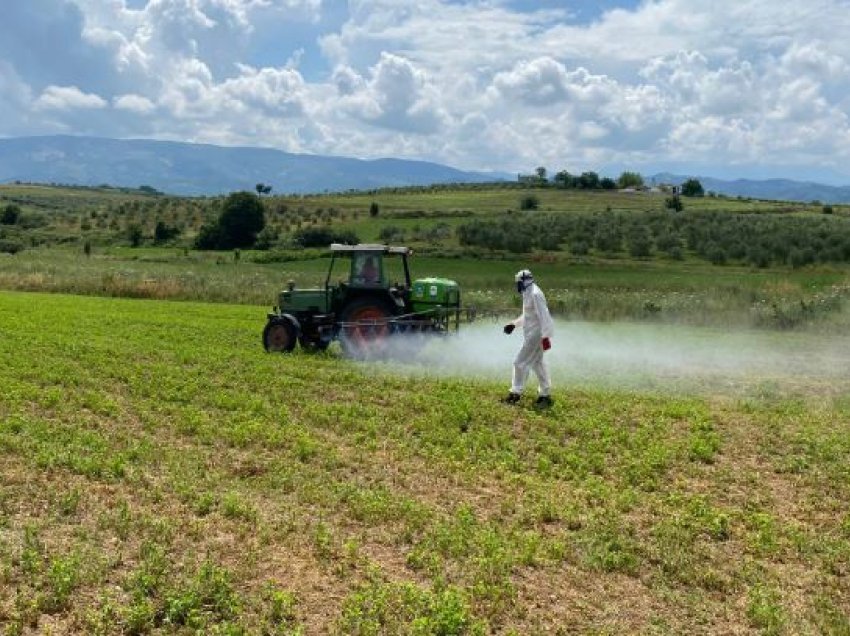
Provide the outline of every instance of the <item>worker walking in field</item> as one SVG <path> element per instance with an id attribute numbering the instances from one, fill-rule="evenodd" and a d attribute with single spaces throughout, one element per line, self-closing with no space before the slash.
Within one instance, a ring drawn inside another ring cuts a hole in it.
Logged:
<path id="1" fill-rule="evenodd" d="M 514 361 L 511 390 L 503 402 L 513 404 L 519 401 L 530 371 L 533 370 L 538 379 L 539 386 L 538 395 L 535 406 L 545 408 L 552 406 L 553 402 L 550 395 L 551 385 L 549 373 L 544 358 L 544 352 L 550 349 L 554 326 L 544 294 L 535 283 L 531 272 L 525 269 L 518 272 L 515 277 L 518 292 L 522 294 L 523 304 L 522 316 L 504 326 L 504 333 L 511 334 L 518 325 L 523 327 L 524 342 Z"/>

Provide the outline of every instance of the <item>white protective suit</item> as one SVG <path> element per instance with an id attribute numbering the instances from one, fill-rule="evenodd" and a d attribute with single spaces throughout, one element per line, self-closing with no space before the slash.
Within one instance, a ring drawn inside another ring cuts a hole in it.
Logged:
<path id="1" fill-rule="evenodd" d="M 522 393 L 530 371 L 533 370 L 538 379 L 539 385 L 538 396 L 549 396 L 551 388 L 550 375 L 544 359 L 544 350 L 541 343 L 544 338 L 552 339 L 554 324 L 544 294 L 535 283 L 529 282 L 522 293 L 523 303 L 523 314 L 511 323 L 523 327 L 524 343 L 514 360 L 511 393 L 518 394 Z"/>

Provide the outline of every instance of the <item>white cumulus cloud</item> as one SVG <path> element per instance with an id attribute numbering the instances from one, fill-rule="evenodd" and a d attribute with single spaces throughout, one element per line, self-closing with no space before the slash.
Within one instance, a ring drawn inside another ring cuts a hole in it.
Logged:
<path id="1" fill-rule="evenodd" d="M 48 86 L 33 104 L 37 110 L 59 110 L 64 111 L 85 109 L 94 110 L 108 108 L 108 103 L 102 97 L 89 93 L 85 93 L 75 86 Z"/>
<path id="2" fill-rule="evenodd" d="M 156 108 L 155 104 L 149 99 L 143 96 L 134 94 L 126 94 L 117 97 L 113 100 L 113 104 L 116 109 L 127 111 L 138 114 L 143 115 L 150 113 Z"/>
<path id="3" fill-rule="evenodd" d="M 493 85 L 498 93 L 510 99 L 515 99 L 530 105 L 547 106 L 566 100 L 568 96 L 568 75 L 564 65 L 550 57 L 542 57 L 528 62 L 522 62 L 518 64 L 511 70 L 498 73 L 494 78 Z"/>
<path id="4" fill-rule="evenodd" d="M 361 77 L 348 67 L 338 68 L 335 73 L 335 82 L 341 96 L 340 105 L 350 116 L 379 126 L 418 133 L 436 132 L 445 116 L 438 104 L 437 92 L 429 76 L 409 60 L 403 57 L 384 52 L 374 66 L 370 69 L 368 78 Z"/>
<path id="5" fill-rule="evenodd" d="M 772 0 L 717 0 L 711 3 L 659 0 L 607 11 L 588 23 L 577 23 L 567 10 L 517 10 L 508 2 L 439 0 L 351 0 L 347 3 L 298 0 L 31 0 L 6 6 L 0 34 L 0 136 L 56 130 L 273 146 L 290 151 L 429 159 L 472 169 L 524 171 L 545 163 L 551 170 L 603 170 L 610 164 L 646 171 L 669 160 L 719 166 L 842 166 L 850 162 L 850 39 L 837 36 L 850 28 L 847 0 L 822 0 L 777 4 Z"/>

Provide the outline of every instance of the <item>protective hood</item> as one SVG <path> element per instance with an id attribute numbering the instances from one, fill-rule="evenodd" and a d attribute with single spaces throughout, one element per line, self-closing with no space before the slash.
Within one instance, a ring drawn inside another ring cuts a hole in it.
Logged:
<path id="1" fill-rule="evenodd" d="M 525 290 L 533 284 L 534 280 L 531 271 L 527 269 L 523 269 L 516 273 L 515 277 L 515 281 L 517 286 L 517 291 L 520 293 L 524 292 Z"/>

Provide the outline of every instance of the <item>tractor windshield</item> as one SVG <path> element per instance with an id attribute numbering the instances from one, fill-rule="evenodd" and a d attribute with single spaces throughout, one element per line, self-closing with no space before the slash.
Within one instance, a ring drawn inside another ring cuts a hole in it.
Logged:
<path id="1" fill-rule="evenodd" d="M 383 270 L 383 260 L 380 254 L 366 253 L 354 254 L 351 260 L 351 284 L 358 286 L 371 286 L 380 287 L 385 286 L 385 278 Z"/>

